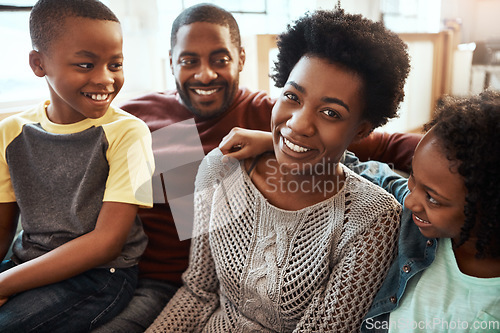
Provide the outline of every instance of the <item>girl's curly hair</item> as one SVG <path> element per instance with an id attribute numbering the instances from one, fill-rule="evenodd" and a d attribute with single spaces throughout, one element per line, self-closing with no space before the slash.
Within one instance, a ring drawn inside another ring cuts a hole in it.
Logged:
<path id="1" fill-rule="evenodd" d="M 500 243 L 496 238 L 500 233 L 500 196 L 499 192 L 500 176 L 500 92 L 486 91 L 479 95 L 468 98 L 459 98 L 447 97 L 439 103 L 433 120 L 424 126 L 425 131 L 434 127 L 434 132 L 442 144 L 448 159 L 452 162 L 458 162 L 458 172 L 463 179 L 466 188 L 465 221 L 461 231 L 460 245 L 470 238 L 473 228 L 477 237 L 476 248 L 478 257 L 500 257 Z"/>
<path id="2" fill-rule="evenodd" d="M 399 106 L 404 97 L 404 85 L 410 69 L 409 58 L 406 44 L 394 33 L 386 29 L 382 23 L 377 23 L 358 15 L 347 14 L 342 9 L 330 10 L 319 10 L 312 13 L 307 13 L 295 22 L 293 26 L 288 25 L 287 30 L 278 37 L 278 46 L 279 52 L 272 77 L 277 87 L 284 87 L 293 68 L 302 56 L 316 56 L 352 71 L 361 77 L 364 82 L 363 94 L 364 98 L 363 118 L 369 121 L 375 128 L 384 124 L 391 118 L 396 117 Z"/>

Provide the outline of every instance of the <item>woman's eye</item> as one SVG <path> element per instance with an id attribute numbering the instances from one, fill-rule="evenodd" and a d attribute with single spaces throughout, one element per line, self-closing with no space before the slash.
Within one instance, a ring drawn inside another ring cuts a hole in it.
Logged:
<path id="1" fill-rule="evenodd" d="M 325 109 L 327 110 L 320 111 L 324 114 L 329 117 L 334 118 L 341 118 L 340 114 L 336 111 L 329 109 Z"/>
<path id="2" fill-rule="evenodd" d="M 289 92 L 285 92 L 284 95 L 287 99 L 297 102 L 298 102 L 298 97 L 294 94 Z"/>

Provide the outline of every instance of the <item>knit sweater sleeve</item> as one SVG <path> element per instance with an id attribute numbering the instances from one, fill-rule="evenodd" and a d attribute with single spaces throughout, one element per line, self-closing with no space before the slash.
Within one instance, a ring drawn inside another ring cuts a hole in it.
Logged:
<path id="1" fill-rule="evenodd" d="M 363 318 L 367 312 L 376 293 L 381 285 L 395 254 L 399 223 L 400 205 L 383 194 L 384 199 L 379 203 L 384 206 L 382 213 L 373 218 L 369 226 L 343 246 L 341 241 L 336 250 L 339 260 L 334 264 L 327 283 L 316 291 L 313 299 L 297 326 L 294 332 L 355 332 L 359 330 Z M 349 224 L 355 220 L 363 217 L 350 214 L 346 210 L 346 216 L 353 221 L 345 222 Z M 352 201 L 364 200 L 362 198 L 352 197 Z M 353 207 L 346 206 L 347 210 L 358 211 Z M 341 239 L 349 233 L 344 230 Z"/>
<path id="2" fill-rule="evenodd" d="M 210 162 L 214 160 L 213 155 L 208 154 L 200 165 L 195 184 L 194 207 L 194 217 L 193 238 L 191 244 L 189 265 L 183 276 L 183 285 L 169 302 L 146 332 L 200 332 L 212 314 L 219 306 L 219 284 L 209 242 L 209 224 L 214 184 L 218 180 L 212 176 L 217 173 L 216 168 Z"/>

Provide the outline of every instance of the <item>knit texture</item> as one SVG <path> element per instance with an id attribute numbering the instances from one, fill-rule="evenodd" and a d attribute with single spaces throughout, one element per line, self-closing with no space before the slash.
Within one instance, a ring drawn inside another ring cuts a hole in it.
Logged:
<path id="1" fill-rule="evenodd" d="M 344 167 L 346 180 L 343 188 L 333 197 L 309 207 L 296 211 L 287 211 L 271 205 L 256 188 L 240 164 L 225 165 L 220 162 L 222 154 L 216 149 L 206 156 L 200 167 L 196 182 L 195 203 L 195 236 L 192 242 L 189 268 L 183 275 L 184 285 L 176 294 L 147 332 L 357 332 L 394 256 L 399 220 L 400 206 L 391 195 L 364 180 Z"/>

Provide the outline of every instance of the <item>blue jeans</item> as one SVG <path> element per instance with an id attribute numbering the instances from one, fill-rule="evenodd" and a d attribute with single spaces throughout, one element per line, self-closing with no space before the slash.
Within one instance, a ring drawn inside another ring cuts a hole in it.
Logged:
<path id="1" fill-rule="evenodd" d="M 11 332 L 35 332 L 39 333 L 44 332 L 88 332 L 110 320 L 121 312 L 132 298 L 137 282 L 137 267 L 121 269 L 107 269 L 101 268 L 93 269 L 72 278 L 56 283 L 25 291 L 10 297 L 8 301 L 0 308 L 0 331 L 4 333 Z M 5 261 L 0 264 L 0 273 L 15 266 L 12 261 Z"/>
<path id="2" fill-rule="evenodd" d="M 134 296 L 128 305 L 117 317 L 105 324 L 92 331 L 92 333 L 106 333 L 127 332 L 125 333 L 144 332 L 150 326 L 179 288 L 165 281 L 143 278 L 138 280 L 138 284 Z"/>

